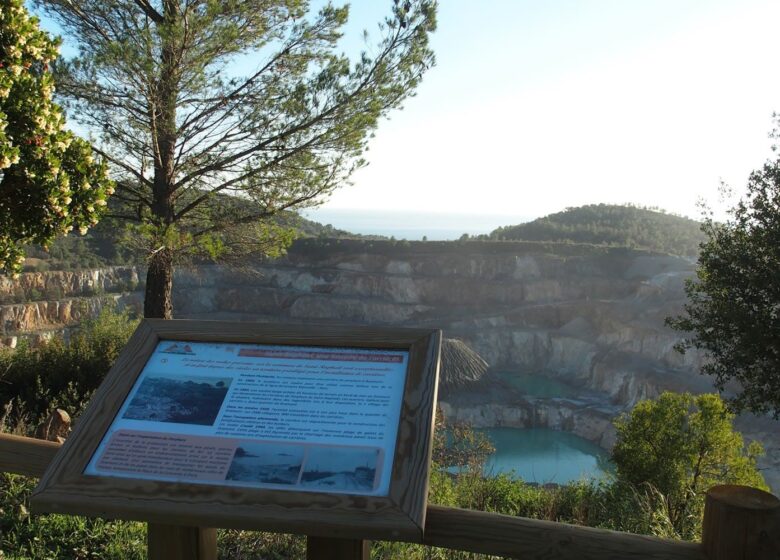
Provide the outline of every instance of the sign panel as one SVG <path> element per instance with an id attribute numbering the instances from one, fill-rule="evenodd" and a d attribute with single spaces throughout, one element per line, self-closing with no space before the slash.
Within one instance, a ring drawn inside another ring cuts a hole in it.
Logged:
<path id="1" fill-rule="evenodd" d="M 409 351 L 213 343 L 190 341 L 162 341 L 156 347 L 85 470 L 83 474 L 166 481 L 383 496 L 388 495 Z"/>
<path id="2" fill-rule="evenodd" d="M 326 325 L 288 326 L 210 321 L 146 320 L 142 321 L 32 495 L 33 511 L 78 514 L 180 525 L 289 532 L 327 537 L 419 541 L 423 540 L 442 332 L 429 329 L 361 328 Z"/>

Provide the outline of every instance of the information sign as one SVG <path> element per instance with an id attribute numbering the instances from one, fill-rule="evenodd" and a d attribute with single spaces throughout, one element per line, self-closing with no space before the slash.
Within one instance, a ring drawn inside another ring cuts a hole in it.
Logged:
<path id="1" fill-rule="evenodd" d="M 408 351 L 378 350 L 164 341 L 159 343 L 87 467 L 84 474 L 197 483 L 276 488 L 387 496 L 408 361 Z"/>
<path id="2" fill-rule="evenodd" d="M 32 500 L 34 510 L 145 520 L 158 523 L 276 530 L 324 536 L 422 540 L 441 332 L 413 329 L 358 329 L 327 326 L 285 327 L 240 323 L 144 320 L 129 343 L 72 434 L 38 486 Z"/>

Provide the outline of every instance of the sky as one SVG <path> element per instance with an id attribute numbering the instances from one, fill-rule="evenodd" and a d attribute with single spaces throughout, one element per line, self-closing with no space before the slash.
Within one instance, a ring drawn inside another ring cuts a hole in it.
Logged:
<path id="1" fill-rule="evenodd" d="M 504 223 L 514 223 L 579 205 L 593 203 L 630 203 L 660 207 L 677 214 L 699 217 L 698 202 L 705 201 L 723 216 L 718 191 L 722 180 L 743 193 L 748 174 L 771 156 L 772 113 L 780 110 L 780 74 L 775 67 L 780 44 L 775 22 L 780 21 L 780 2 L 771 0 L 440 0 L 438 29 L 431 40 L 438 64 L 426 75 L 415 96 L 380 125 L 366 155 L 369 165 L 354 174 L 352 184 L 338 189 L 323 206 L 324 213 L 366 211 L 366 216 L 392 212 L 508 216 Z M 364 28 L 376 36 L 376 25 L 389 11 L 391 0 L 354 0 L 342 47 L 350 55 L 360 51 Z"/>
<path id="2" fill-rule="evenodd" d="M 775 22 L 780 21 L 780 2 L 755 0 L 441 0 L 438 29 L 431 42 L 438 60 L 406 107 L 381 124 L 367 154 L 369 166 L 353 175 L 353 185 L 337 190 L 324 209 L 418 210 L 457 213 L 513 214 L 533 217 L 588 203 L 633 203 L 661 208 L 696 218 L 700 199 L 721 210 L 718 192 L 721 180 L 743 193 L 749 172 L 771 156 L 772 113 L 780 110 L 780 73 L 775 70 L 780 41 Z M 370 33 L 390 2 L 354 1 L 348 38 L 366 27 Z"/>

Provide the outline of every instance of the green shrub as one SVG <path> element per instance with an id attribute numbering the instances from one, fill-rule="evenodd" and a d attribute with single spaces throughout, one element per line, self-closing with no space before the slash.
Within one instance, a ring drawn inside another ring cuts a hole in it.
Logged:
<path id="1" fill-rule="evenodd" d="M 56 337 L 36 349 L 24 344 L 15 350 L 7 349 L 0 350 L 0 404 L 15 402 L 14 410 L 5 422 L 12 424 L 24 420 L 33 426 L 54 407 L 60 407 L 72 414 L 78 414 L 111 367 L 137 325 L 127 312 L 118 313 L 112 309 L 104 309 L 97 318 L 85 321 L 71 336 L 67 343 L 62 337 Z"/>
<path id="2" fill-rule="evenodd" d="M 746 446 L 741 435 L 733 426 L 734 415 L 727 410 L 726 403 L 716 394 L 692 395 L 688 393 L 663 392 L 656 400 L 643 400 L 629 413 L 623 415 L 615 421 L 618 437 L 612 456 L 620 479 L 640 490 L 652 510 L 655 503 L 663 507 L 660 526 L 664 527 L 667 520 L 678 538 L 695 541 L 700 537 L 705 495 L 708 489 L 719 484 L 741 484 L 768 490 L 756 463 L 763 450 L 756 441 Z"/>

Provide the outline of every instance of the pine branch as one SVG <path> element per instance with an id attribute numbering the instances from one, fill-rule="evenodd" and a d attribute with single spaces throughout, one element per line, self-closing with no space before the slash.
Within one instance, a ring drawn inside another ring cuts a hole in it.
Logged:
<path id="1" fill-rule="evenodd" d="M 147 0 L 134 0 L 137 5 L 143 10 L 147 17 L 148 17 L 153 21 L 158 24 L 162 23 L 164 20 L 163 16 L 156 10 L 151 6 Z"/>

